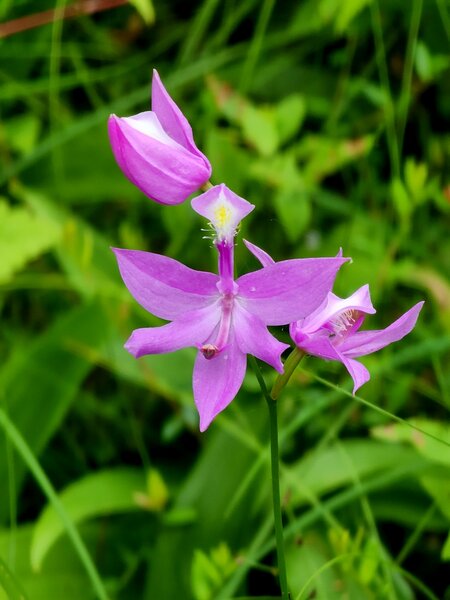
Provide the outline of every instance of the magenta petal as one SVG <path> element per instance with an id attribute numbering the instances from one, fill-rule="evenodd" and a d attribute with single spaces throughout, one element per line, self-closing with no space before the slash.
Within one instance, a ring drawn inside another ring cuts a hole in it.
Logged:
<path id="1" fill-rule="evenodd" d="M 315 259 L 297 259 L 278 262 L 255 272 L 244 275 L 237 280 L 239 287 L 239 296 L 244 300 L 243 304 L 248 311 L 256 315 L 267 325 L 283 325 L 300 319 L 311 313 L 322 303 L 332 286 L 338 270 L 348 259 L 344 258 L 317 258 Z"/>
<path id="2" fill-rule="evenodd" d="M 206 182 L 210 175 L 210 167 L 205 162 L 203 158 L 187 150 L 176 142 L 170 142 L 157 130 L 156 137 L 143 132 L 148 129 L 156 122 L 149 112 L 127 118 L 120 118 L 111 114 L 108 123 L 108 130 L 112 148 L 115 158 L 126 177 L 146 195 L 154 200 L 163 204 L 177 204 L 183 201 Z M 146 118 L 149 122 L 149 127 L 145 127 Z"/>
<path id="3" fill-rule="evenodd" d="M 337 348 L 331 343 L 325 331 L 322 335 L 318 334 L 312 338 L 303 340 L 299 347 L 309 354 L 323 359 L 339 361 L 346 367 L 354 382 L 353 394 L 355 394 L 356 390 L 370 379 L 370 374 L 364 365 L 348 357 L 341 352 L 341 345 Z"/>
<path id="4" fill-rule="evenodd" d="M 356 357 L 366 355 L 374 352 L 384 347 L 389 344 L 399 340 L 405 336 L 414 328 L 419 314 L 424 302 L 419 302 L 403 315 L 389 326 L 383 330 L 365 331 L 360 331 L 348 336 L 339 346 L 339 351 L 350 357 Z"/>
<path id="5" fill-rule="evenodd" d="M 242 219 L 246 216 L 254 209 L 253 205 L 233 192 L 224 184 L 214 186 L 204 193 L 194 198 L 191 202 L 192 208 L 199 214 L 206 218 L 213 226 L 217 233 L 219 241 L 226 240 L 231 243 L 234 243 L 234 237 L 238 226 Z"/>
<path id="6" fill-rule="evenodd" d="M 152 109 L 157 115 L 164 129 L 169 135 L 186 149 L 200 157 L 204 163 L 206 170 L 210 172 L 205 181 L 208 179 L 211 173 L 211 167 L 209 162 L 205 156 L 199 151 L 195 144 L 191 127 L 187 119 L 168 93 L 161 81 L 158 72 L 154 68 L 152 83 Z"/>
<path id="7" fill-rule="evenodd" d="M 283 374 L 283 365 L 281 361 L 281 354 L 290 346 L 278 341 L 275 337 L 271 335 L 262 321 L 257 317 L 251 314 L 241 307 L 236 304 L 233 314 L 233 325 L 238 346 L 243 353 L 252 355 L 267 363 L 279 372 Z"/>
<path id="8" fill-rule="evenodd" d="M 325 302 L 320 305 L 318 309 L 304 319 L 300 325 L 302 332 L 307 333 L 312 333 L 339 316 L 339 314 L 349 310 L 354 310 L 366 314 L 373 314 L 376 312 L 372 304 L 368 285 L 364 285 L 351 295 L 350 297 L 342 299 L 331 292 L 327 295 Z"/>
<path id="9" fill-rule="evenodd" d="M 184 147 L 191 151 L 197 151 L 193 137 L 192 129 L 187 119 L 171 97 L 162 83 L 158 73 L 154 68 L 152 82 L 152 109 L 157 115 L 166 132 L 175 140 Z"/>
<path id="10" fill-rule="evenodd" d="M 215 298 L 219 296 L 217 288 L 218 277 L 211 273 L 192 270 L 175 260 L 161 255 L 147 252 L 113 248 L 115 254 L 118 261 L 120 273 L 125 284 L 132 295 L 146 310 L 163 319 L 172 320 L 188 312 L 202 308 L 212 304 Z"/>
<path id="11" fill-rule="evenodd" d="M 161 327 L 135 329 L 124 347 L 134 356 L 138 358 L 144 355 L 172 352 L 185 347 L 199 347 L 207 340 L 220 320 L 221 313 L 218 303 L 212 306 L 185 314 L 179 319 Z"/>
<path id="12" fill-rule="evenodd" d="M 257 246 L 248 241 L 244 239 L 244 243 L 247 248 L 259 261 L 264 268 L 270 265 L 276 263 L 269 254 Z"/>
<path id="13" fill-rule="evenodd" d="M 231 333 L 228 346 L 214 358 L 208 360 L 199 352 L 196 359 L 193 376 L 193 388 L 195 401 L 200 417 L 200 431 L 205 431 L 217 414 L 224 410 L 237 394 L 241 386 L 245 375 L 246 365 L 246 356 L 239 348 Z"/>
<path id="14" fill-rule="evenodd" d="M 353 389 L 353 396 L 358 389 L 370 379 L 370 374 L 366 367 L 359 362 L 351 358 L 349 358 L 344 355 L 341 357 L 343 358 L 342 362 L 346 367 L 353 380 L 354 384 Z"/>

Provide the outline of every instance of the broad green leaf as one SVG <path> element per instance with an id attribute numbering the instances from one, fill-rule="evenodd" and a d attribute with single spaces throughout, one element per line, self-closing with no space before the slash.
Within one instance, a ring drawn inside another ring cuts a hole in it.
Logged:
<path id="1" fill-rule="evenodd" d="M 294 243 L 298 241 L 300 237 L 308 226 L 311 218 L 311 207 L 308 193 L 304 190 L 300 188 L 295 188 L 281 187 L 274 195 L 274 206 L 281 223 L 290 241 Z"/>
<path id="2" fill-rule="evenodd" d="M 288 141 L 297 134 L 303 122 L 306 112 L 306 106 L 304 98 L 298 94 L 292 94 L 281 100 L 275 107 L 275 115 L 281 144 Z"/>
<path id="3" fill-rule="evenodd" d="M 277 149 L 280 141 L 277 126 L 276 115 L 273 109 L 269 108 L 258 108 L 247 104 L 243 111 L 242 118 L 242 130 L 244 138 L 263 156 L 271 156 Z"/>
<path id="4" fill-rule="evenodd" d="M 432 461 L 448 466 L 450 466 L 450 447 L 412 428 L 405 424 L 400 423 L 396 423 L 385 426 L 377 427 L 372 430 L 372 435 L 377 438 L 393 442 L 408 442 L 421 454 Z M 440 439 L 447 444 L 450 444 L 450 430 L 448 425 L 439 421 L 422 418 L 408 419 L 408 423 L 423 430 Z"/>
<path id="5" fill-rule="evenodd" d="M 0 262 L 0 284 L 9 281 L 16 272 L 24 267 L 28 262 L 53 247 L 61 236 L 61 228 L 50 219 L 36 215 L 26 208 L 22 207 L 11 207 L 4 201 L 0 200 L 0 254 L 2 258 Z"/>
<path id="6" fill-rule="evenodd" d="M 305 503 L 309 493 L 313 492 L 317 497 L 340 487 L 353 484 L 356 477 L 360 480 L 373 475 L 380 471 L 386 471 L 393 467 L 391 445 L 373 440 L 354 439 L 341 442 L 317 452 L 312 452 L 292 465 L 286 484 L 292 491 L 294 503 Z M 399 446 L 396 450 L 396 456 L 395 467 L 417 460 L 417 455 L 411 448 Z"/>
<path id="7" fill-rule="evenodd" d="M 90 518 L 137 510 L 139 509 L 139 503 L 136 498 L 136 494 L 142 494 L 145 489 L 145 478 L 142 470 L 127 468 L 116 468 L 93 473 L 71 484 L 60 493 L 60 498 L 68 514 L 75 524 Z M 33 533 L 30 555 L 32 568 L 38 572 L 49 550 L 58 538 L 64 531 L 64 527 L 59 516 L 50 504 L 48 505 L 37 520 Z"/>
<path id="8" fill-rule="evenodd" d="M 304 163 L 303 173 L 306 180 L 310 183 L 317 183 L 321 181 L 326 177 L 339 170 L 347 164 L 352 163 L 369 154 L 374 144 L 374 136 L 370 135 L 363 136 L 352 139 L 336 139 L 319 135 L 310 135 L 303 138 L 297 147 L 297 155 Z"/>
<path id="9" fill-rule="evenodd" d="M 36 144 L 41 126 L 40 120 L 34 115 L 26 112 L 24 115 L 20 115 L 9 119 L 3 122 L 0 127 L 0 133 L 1 131 L 1 127 L 4 127 L 7 140 L 11 147 L 22 154 L 26 154 L 32 150 Z"/>
<path id="10" fill-rule="evenodd" d="M 40 573 L 33 572 L 30 563 L 30 547 L 32 532 L 32 525 L 21 526 L 14 532 L 15 546 L 14 575 L 27 594 L 25 598 L 32 600 L 48 600 L 52 599 L 77 600 L 81 598 L 93 599 L 91 584 L 75 552 L 67 539 L 62 540 L 57 545 Z M 0 530 L 0 556 L 7 556 L 11 539 L 12 532 L 8 530 Z M 89 536 L 92 543 L 98 540 L 98 531 L 95 537 Z M 16 600 L 13 595 L 8 595 L 6 600 Z"/>

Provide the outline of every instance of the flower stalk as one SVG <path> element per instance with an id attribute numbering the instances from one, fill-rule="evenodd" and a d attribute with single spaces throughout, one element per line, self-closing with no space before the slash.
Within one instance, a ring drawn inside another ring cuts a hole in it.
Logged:
<path id="1" fill-rule="evenodd" d="M 283 525 L 282 520 L 280 489 L 279 464 L 278 424 L 277 403 L 270 395 L 266 385 L 259 366 L 255 358 L 251 355 L 250 359 L 252 363 L 257 379 L 267 403 L 269 414 L 270 437 L 271 459 L 271 473 L 274 523 L 276 542 L 279 579 L 282 600 L 289 600 L 286 565 L 284 547 Z"/>

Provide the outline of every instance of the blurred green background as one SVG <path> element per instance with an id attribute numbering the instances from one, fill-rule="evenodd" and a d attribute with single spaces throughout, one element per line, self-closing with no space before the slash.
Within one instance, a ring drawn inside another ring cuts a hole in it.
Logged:
<path id="1" fill-rule="evenodd" d="M 134 360 L 122 347 L 133 328 L 160 324 L 134 302 L 119 278 L 110 245 L 161 252 L 198 269 L 215 269 L 215 256 L 200 230 L 205 225 L 188 204 L 168 208 L 149 201 L 123 176 L 112 156 L 106 130 L 108 114 L 129 115 L 149 109 L 151 69 L 156 66 L 167 88 L 192 123 L 197 144 L 213 162 L 213 183 L 223 182 L 257 206 L 240 232 L 277 259 L 335 255 L 340 247 L 354 260 L 338 276 L 335 291 L 344 297 L 368 282 L 377 311 L 366 326 L 383 328 L 421 298 L 427 302 L 410 337 L 363 360 L 373 377 L 352 399 L 349 376 L 342 366 L 312 358 L 303 361 L 280 402 L 283 501 L 289 578 L 293 600 L 449 599 L 450 521 L 450 291 L 449 66 L 450 6 L 447 0 L 198 0 L 191 2 L 154 0 L 78 2 L 72 19 L 69 1 L 1 0 L 0 5 L 0 457 L 0 598 L 67 599 L 225 600 L 278 594 L 271 509 L 267 414 L 252 371 L 236 399 L 201 436 L 191 393 L 192 351 Z M 258 267 L 238 237 L 237 269 L 240 274 Z M 288 339 L 287 328 L 276 335 Z M 263 367 L 269 384 L 273 375 Z"/>

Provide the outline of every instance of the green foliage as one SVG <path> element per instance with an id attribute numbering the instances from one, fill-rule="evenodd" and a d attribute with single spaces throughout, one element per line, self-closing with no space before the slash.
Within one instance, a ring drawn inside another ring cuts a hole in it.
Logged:
<path id="1" fill-rule="evenodd" d="M 67 513 L 76 525 L 86 519 L 128 511 L 136 510 L 142 501 L 141 497 L 144 480 L 142 473 L 138 470 L 119 468 L 121 469 L 106 470 L 88 475 L 82 479 L 71 484 L 60 495 L 60 499 Z M 39 571 L 49 550 L 56 540 L 65 531 L 58 514 L 52 506 L 48 505 L 35 524 L 30 552 L 31 558 L 31 565 L 34 570 Z"/>
<path id="2" fill-rule="evenodd" d="M 15 273 L 24 267 L 29 261 L 38 257 L 55 245 L 61 233 L 58 227 L 49 220 L 32 215 L 28 209 L 20 207 L 16 208 L 10 207 L 5 200 L 0 200 L 0 251 L 2 258 L 0 265 L 0 283 L 6 283 L 10 281 Z"/>
<path id="3" fill-rule="evenodd" d="M 348 391 L 348 375 L 340 365 L 315 359 L 296 371 L 280 401 L 281 472 L 289 581 L 292 599 L 403 600 L 449 598 L 450 590 L 445 575 L 450 557 L 449 475 L 450 343 L 450 203 L 448 118 L 450 13 L 444 0 L 313 0 L 276 2 L 197 0 L 192 3 L 141 0 L 39 25 L 56 3 L 0 2 L 0 20 L 14 30 L 0 41 L 0 257 L 0 418 L 0 598 L 83 600 L 107 595 L 113 600 L 222 600 L 278 597 L 271 510 L 266 413 L 253 372 L 249 372 L 237 398 L 201 437 L 192 397 L 193 349 L 135 360 L 122 347 L 132 329 L 162 324 L 135 303 L 121 283 L 111 246 L 132 247 L 166 254 L 199 270 L 216 268 L 208 240 L 202 240 L 204 222 L 185 204 L 168 208 L 150 202 L 122 175 L 112 156 L 105 127 L 108 114 L 129 115 L 148 109 L 151 69 L 157 67 L 167 88 L 191 122 L 197 144 L 212 161 L 212 183 L 223 182 L 257 206 L 239 233 L 268 251 L 275 259 L 335 255 L 340 247 L 354 261 L 341 270 L 334 290 L 343 297 L 369 282 L 377 314 L 370 317 L 370 328 L 383 328 L 423 297 L 426 303 L 414 333 L 396 345 L 363 359 L 373 375 L 356 402 Z M 241 274 L 259 266 L 238 238 L 236 269 Z M 31 16 L 33 28 L 21 31 L 19 18 Z M 273 333 L 288 342 L 288 328 Z"/>

